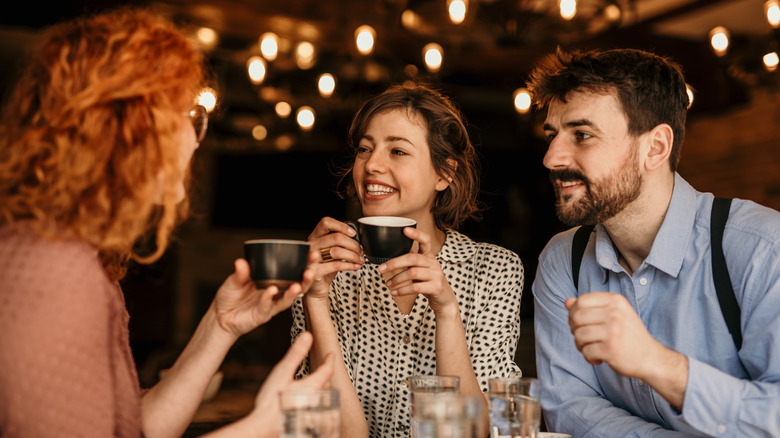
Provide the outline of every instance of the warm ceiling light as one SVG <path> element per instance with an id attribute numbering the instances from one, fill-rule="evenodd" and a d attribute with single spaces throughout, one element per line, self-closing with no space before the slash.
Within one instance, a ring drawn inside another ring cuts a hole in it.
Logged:
<path id="1" fill-rule="evenodd" d="M 709 33 L 710 44 L 714 51 L 717 56 L 721 56 L 725 55 L 728 50 L 730 39 L 728 30 L 724 26 L 719 26 L 712 29 Z"/>
<path id="2" fill-rule="evenodd" d="M 218 39 L 218 35 L 216 31 L 208 27 L 202 27 L 197 30 L 196 35 L 199 42 L 205 47 L 209 49 L 213 48 L 216 44 Z"/>
<path id="3" fill-rule="evenodd" d="M 267 129 L 264 125 L 258 124 L 253 127 L 251 132 L 254 139 L 258 141 L 262 141 L 266 139 L 268 133 Z"/>
<path id="4" fill-rule="evenodd" d="M 604 8 L 604 15 L 608 21 L 612 22 L 616 22 L 620 20 L 622 12 L 619 6 L 615 4 L 611 4 Z"/>
<path id="5" fill-rule="evenodd" d="M 686 84 L 686 92 L 688 96 L 689 101 L 687 107 L 688 108 L 690 108 L 694 100 L 694 91 L 692 87 L 690 85 Z"/>
<path id="6" fill-rule="evenodd" d="M 306 106 L 302 106 L 296 113 L 296 121 L 301 129 L 304 131 L 310 131 L 313 127 L 316 119 L 315 114 L 313 108 Z"/>
<path id="7" fill-rule="evenodd" d="M 777 52 L 772 52 L 764 55 L 763 60 L 764 65 L 767 71 L 772 72 L 776 70 L 778 66 L 780 60 Z"/>
<path id="8" fill-rule="evenodd" d="M 328 73 L 323 73 L 318 78 L 318 89 L 321 96 L 325 97 L 329 97 L 335 92 L 336 81 L 334 76 Z"/>
<path id="9" fill-rule="evenodd" d="M 277 115 L 281 118 L 287 118 L 291 113 L 292 108 L 290 104 L 284 101 L 279 101 L 275 106 L 275 111 Z"/>
<path id="10" fill-rule="evenodd" d="M 307 41 L 303 41 L 297 45 L 295 53 L 296 63 L 300 69 L 307 70 L 313 67 L 316 61 L 316 50 L 313 44 Z"/>
<path id="11" fill-rule="evenodd" d="M 532 101 L 530 93 L 526 88 L 518 88 L 513 94 L 514 104 L 516 111 L 520 114 L 525 114 L 529 112 L 532 104 Z"/>
<path id="12" fill-rule="evenodd" d="M 559 6 L 560 12 L 561 17 L 566 20 L 572 20 L 576 14 L 577 10 L 577 5 L 576 0 L 560 0 Z"/>
<path id="13" fill-rule="evenodd" d="M 408 9 L 403 11 L 401 15 L 401 22 L 404 27 L 409 30 L 416 29 L 420 24 L 421 19 L 420 19 L 419 15 L 412 10 Z"/>
<path id="14" fill-rule="evenodd" d="M 355 40 L 357 48 L 360 53 L 364 55 L 368 55 L 372 53 L 374 49 L 376 34 L 375 30 L 370 26 L 364 25 L 357 28 L 355 32 Z"/>
<path id="15" fill-rule="evenodd" d="M 269 61 L 275 60 L 278 55 L 279 45 L 279 36 L 272 32 L 268 32 L 263 34 L 260 38 L 260 49 L 263 57 Z"/>
<path id="16" fill-rule="evenodd" d="M 423 58 L 427 69 L 432 72 L 436 72 L 440 70 L 443 62 L 443 48 L 439 44 L 435 43 L 429 43 L 423 47 Z"/>
<path id="17" fill-rule="evenodd" d="M 467 13 L 468 7 L 468 0 L 448 0 L 448 11 L 450 19 L 454 24 L 461 24 L 465 19 Z"/>
<path id="18" fill-rule="evenodd" d="M 769 0 L 764 3 L 764 9 L 768 23 L 774 28 L 780 27 L 780 1 L 776 0 Z"/>
<path id="19" fill-rule="evenodd" d="M 253 56 L 248 59 L 247 64 L 247 69 L 249 77 L 252 83 L 259 84 L 263 82 L 266 76 L 267 70 L 265 61 L 262 57 L 258 56 Z"/>
<path id="20" fill-rule="evenodd" d="M 217 98 L 216 91 L 211 88 L 204 88 L 198 95 L 197 100 L 197 104 L 204 106 L 209 113 L 216 107 Z"/>

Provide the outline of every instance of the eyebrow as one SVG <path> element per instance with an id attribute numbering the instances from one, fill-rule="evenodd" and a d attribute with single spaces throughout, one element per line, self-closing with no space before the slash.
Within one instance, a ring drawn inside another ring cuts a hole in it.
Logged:
<path id="1" fill-rule="evenodd" d="M 403 142 L 407 143 L 412 146 L 416 147 L 413 142 L 412 142 L 408 139 L 404 137 L 396 136 L 387 136 L 386 138 L 385 136 L 385 141 L 390 142 Z M 371 135 L 365 134 L 362 137 L 374 143 L 376 142 L 374 138 Z"/>
<path id="2" fill-rule="evenodd" d="M 587 126 L 599 132 L 600 130 L 594 123 L 587 119 L 581 119 L 577 120 L 573 120 L 568 122 L 563 125 L 568 128 L 574 128 L 582 126 Z M 550 123 L 545 123 L 543 129 L 546 131 L 557 131 Z"/>

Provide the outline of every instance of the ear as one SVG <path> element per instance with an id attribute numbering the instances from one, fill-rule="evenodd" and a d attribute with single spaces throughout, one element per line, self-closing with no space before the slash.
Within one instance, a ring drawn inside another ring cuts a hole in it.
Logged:
<path id="1" fill-rule="evenodd" d="M 674 134 L 672 129 L 669 125 L 664 123 L 657 126 L 646 134 L 648 143 L 647 153 L 645 161 L 645 167 L 649 170 L 655 170 L 662 166 L 668 167 L 668 162 L 672 149 Z"/>
<path id="2" fill-rule="evenodd" d="M 436 191 L 442 191 L 448 188 L 453 179 L 452 177 L 447 177 L 445 178 L 439 178 L 439 181 L 436 183 L 435 188 Z M 448 158 L 446 162 L 449 168 L 448 174 L 454 174 L 457 167 L 457 163 L 454 159 Z"/>

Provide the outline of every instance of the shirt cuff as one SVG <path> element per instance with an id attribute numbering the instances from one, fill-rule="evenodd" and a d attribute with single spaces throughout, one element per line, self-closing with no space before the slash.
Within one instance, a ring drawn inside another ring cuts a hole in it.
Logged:
<path id="1" fill-rule="evenodd" d="M 741 381 L 707 364 L 692 358 L 688 356 L 689 366 L 688 381 L 685 394 L 681 419 L 703 433 L 715 437 L 733 437 L 737 432 L 737 419 L 741 404 Z"/>

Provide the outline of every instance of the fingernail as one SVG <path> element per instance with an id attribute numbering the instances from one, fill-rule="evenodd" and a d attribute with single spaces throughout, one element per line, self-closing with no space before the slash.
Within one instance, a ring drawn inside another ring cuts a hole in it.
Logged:
<path id="1" fill-rule="evenodd" d="M 350 227 L 348 231 L 348 233 L 350 236 L 354 236 L 356 233 L 356 231 L 352 228 Z"/>
<path id="2" fill-rule="evenodd" d="M 396 296 L 398 295 L 398 291 L 396 290 L 391 290 L 390 293 L 392 296 Z"/>
<path id="3" fill-rule="evenodd" d="M 386 269 L 386 264 L 381 264 L 378 268 L 379 272 L 384 272 L 387 268 Z"/>
<path id="4" fill-rule="evenodd" d="M 358 264 L 355 264 L 354 267 L 355 270 L 359 270 L 362 266 Z"/>

